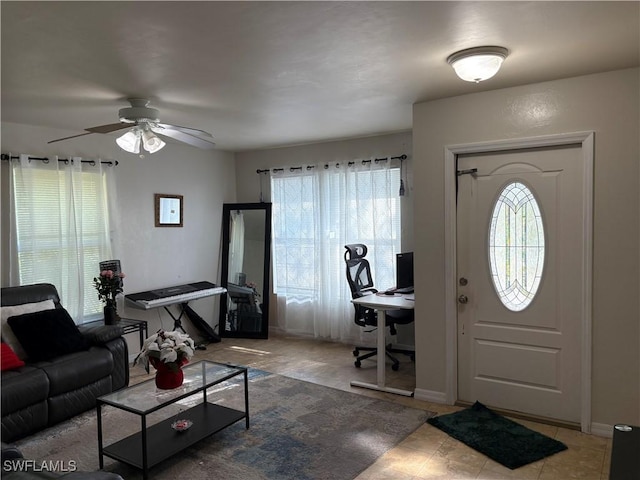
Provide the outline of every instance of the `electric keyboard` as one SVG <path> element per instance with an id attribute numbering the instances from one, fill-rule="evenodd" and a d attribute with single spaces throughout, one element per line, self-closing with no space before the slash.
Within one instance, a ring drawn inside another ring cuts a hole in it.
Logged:
<path id="1" fill-rule="evenodd" d="M 129 301 L 131 305 L 137 308 L 146 310 L 181 303 L 186 303 L 190 301 L 210 296 L 226 293 L 226 289 L 205 281 L 171 287 L 126 295 L 125 298 Z"/>

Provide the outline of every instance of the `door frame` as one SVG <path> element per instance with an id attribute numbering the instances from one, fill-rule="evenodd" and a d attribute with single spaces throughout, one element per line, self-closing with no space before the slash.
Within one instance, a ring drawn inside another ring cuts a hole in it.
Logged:
<path id="1" fill-rule="evenodd" d="M 458 155 L 505 151 L 528 148 L 561 146 L 566 145 L 581 145 L 583 168 L 583 196 L 582 203 L 584 223 L 582 237 L 584 248 L 583 256 L 584 276 L 581 287 L 582 294 L 581 357 L 581 431 L 591 433 L 592 316 L 593 250 L 593 183 L 594 131 L 583 131 L 570 133 L 453 145 L 445 145 L 444 150 L 445 212 L 445 277 L 446 365 L 445 397 L 448 404 L 453 404 L 458 398 L 457 301 L 457 243 L 456 239 L 457 219 L 456 184 L 456 160 Z"/>

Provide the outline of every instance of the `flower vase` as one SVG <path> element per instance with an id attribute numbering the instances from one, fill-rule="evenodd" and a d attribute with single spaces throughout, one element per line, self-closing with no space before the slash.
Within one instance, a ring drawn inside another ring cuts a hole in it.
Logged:
<path id="1" fill-rule="evenodd" d="M 156 370 L 155 383 L 158 388 L 167 390 L 179 387 L 183 384 L 184 378 L 184 374 L 181 368 L 172 368 L 163 362 L 158 360 L 153 359 L 152 364 Z"/>
<path id="2" fill-rule="evenodd" d="M 119 318 L 115 306 L 111 305 L 106 305 L 104 308 L 104 319 L 105 325 L 114 325 L 118 322 Z"/>

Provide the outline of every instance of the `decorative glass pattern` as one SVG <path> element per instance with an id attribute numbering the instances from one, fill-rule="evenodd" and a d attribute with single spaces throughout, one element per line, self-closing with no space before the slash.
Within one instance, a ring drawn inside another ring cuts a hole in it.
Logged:
<path id="1" fill-rule="evenodd" d="M 504 306 L 512 311 L 522 311 L 532 302 L 538 290 L 543 273 L 545 249 L 544 228 L 538 203 L 532 191 L 524 183 L 514 182 L 507 185 L 502 191 L 493 208 L 489 233 L 489 260 L 494 288 Z"/>

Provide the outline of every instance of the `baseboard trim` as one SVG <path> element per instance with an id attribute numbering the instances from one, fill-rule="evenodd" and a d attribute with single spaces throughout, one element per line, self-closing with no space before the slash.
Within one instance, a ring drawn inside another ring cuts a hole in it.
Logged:
<path id="1" fill-rule="evenodd" d="M 420 400 L 432 402 L 442 404 L 447 404 L 445 392 L 433 391 L 424 389 L 420 389 L 416 388 L 414 391 L 414 398 Z"/>
<path id="2" fill-rule="evenodd" d="M 611 425 L 593 422 L 591 424 L 591 434 L 607 438 L 613 438 L 613 426 Z"/>

